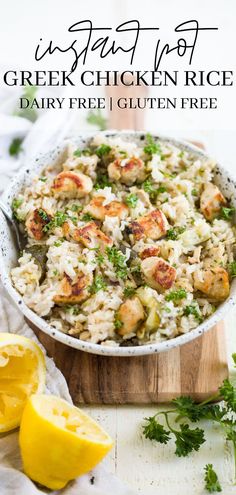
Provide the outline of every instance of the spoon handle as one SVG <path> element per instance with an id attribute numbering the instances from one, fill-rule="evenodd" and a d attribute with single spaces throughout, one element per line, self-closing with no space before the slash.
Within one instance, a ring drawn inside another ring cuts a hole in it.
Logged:
<path id="1" fill-rule="evenodd" d="M 4 204 L 0 198 L 0 208 L 11 227 L 16 239 L 17 245 L 20 251 L 22 251 L 25 245 L 25 243 L 19 231 L 18 226 L 15 221 L 12 214 L 11 210 Z"/>

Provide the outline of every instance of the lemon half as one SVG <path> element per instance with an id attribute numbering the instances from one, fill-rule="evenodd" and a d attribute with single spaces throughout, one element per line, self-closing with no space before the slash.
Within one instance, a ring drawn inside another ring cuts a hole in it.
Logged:
<path id="1" fill-rule="evenodd" d="M 69 481 L 89 471 L 102 460 L 111 448 L 113 443 L 109 435 L 92 419 L 79 409 L 59 397 L 48 395 L 32 395 L 27 402 L 23 414 L 20 429 L 20 445 L 24 471 L 31 479 L 53 490 L 62 489 Z"/>
<path id="2" fill-rule="evenodd" d="M 44 392 L 46 371 L 44 355 L 38 345 L 33 341 L 25 337 L 8 333 L 0 333 L 0 432 L 6 432 L 19 426 L 25 404 L 28 398 L 32 394 Z"/>

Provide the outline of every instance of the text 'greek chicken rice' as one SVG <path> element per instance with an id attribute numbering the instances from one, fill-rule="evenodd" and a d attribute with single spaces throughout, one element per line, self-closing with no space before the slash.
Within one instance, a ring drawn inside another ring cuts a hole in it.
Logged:
<path id="1" fill-rule="evenodd" d="M 231 279 L 236 273 L 233 251 L 235 240 L 235 232 L 232 223 L 234 210 L 213 180 L 214 163 L 206 158 L 196 158 L 193 152 L 181 150 L 175 146 L 147 135 L 137 143 L 121 138 L 108 137 L 101 133 L 90 141 L 89 148 L 77 149 L 69 144 L 64 154 L 64 159 L 48 165 L 38 177 L 14 199 L 12 207 L 15 216 L 27 233 L 27 245 L 20 257 L 18 266 L 12 269 L 11 275 L 14 284 L 28 306 L 57 329 L 76 338 L 109 346 L 138 345 L 166 340 L 187 332 L 196 327 L 214 312 L 217 306 L 229 296 Z"/>

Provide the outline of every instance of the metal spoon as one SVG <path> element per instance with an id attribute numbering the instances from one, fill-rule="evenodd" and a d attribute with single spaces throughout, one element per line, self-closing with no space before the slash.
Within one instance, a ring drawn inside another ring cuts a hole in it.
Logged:
<path id="1" fill-rule="evenodd" d="M 0 200 L 0 208 L 8 222 L 11 228 L 11 230 L 15 238 L 19 251 L 23 250 L 26 244 L 26 239 L 22 233 L 20 232 L 18 224 L 14 218 L 12 213 L 4 203 L 3 203 L 1 199 Z"/>

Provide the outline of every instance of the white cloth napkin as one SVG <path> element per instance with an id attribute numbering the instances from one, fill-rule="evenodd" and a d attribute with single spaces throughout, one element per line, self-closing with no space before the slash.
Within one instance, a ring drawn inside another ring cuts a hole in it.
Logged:
<path id="1" fill-rule="evenodd" d="M 23 136 L 28 132 L 27 136 L 24 142 L 25 152 L 23 157 L 28 159 L 35 153 L 35 146 L 37 151 L 42 150 L 46 151 L 53 141 L 54 147 L 59 134 L 61 140 L 64 137 L 61 132 L 62 127 L 67 133 L 73 124 L 73 117 L 61 113 L 52 119 L 52 115 L 48 112 L 48 119 L 45 113 L 34 125 L 29 127 L 14 117 L 8 117 L 0 114 L 0 122 L 7 122 L 9 133 L 0 133 L 1 152 L 0 161 L 0 194 L 8 181 L 21 165 L 22 160 L 10 159 L 7 153 L 9 138 L 18 137 L 20 128 Z M 18 442 L 18 430 L 0 437 L 0 495 L 38 495 L 48 493 L 48 491 L 40 489 L 22 472 L 22 466 Z M 60 491 L 64 495 L 119 495 L 136 495 L 125 484 L 112 474 L 106 471 L 101 463 L 97 468 L 87 475 L 69 483 L 66 488 Z M 9 299 L 2 286 L 0 284 L 0 332 L 9 332 L 27 336 L 39 342 L 33 332 L 25 322 L 23 317 L 19 311 Z M 59 396 L 69 401 L 71 400 L 66 382 L 62 374 L 56 367 L 52 359 L 46 357 L 47 375 L 46 392 Z M 55 494 L 59 492 L 49 492 Z"/>

